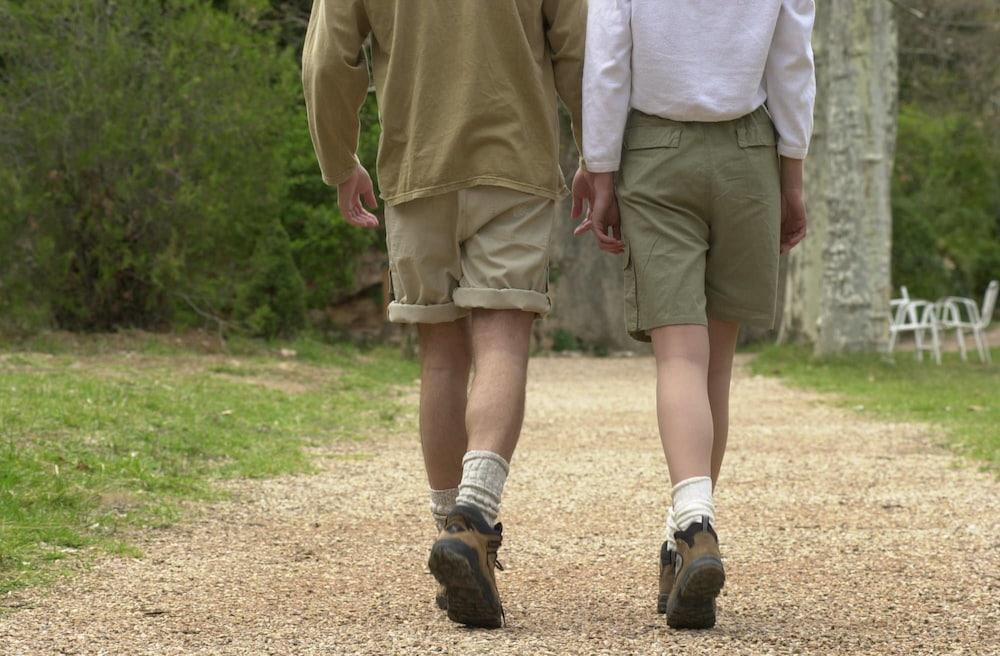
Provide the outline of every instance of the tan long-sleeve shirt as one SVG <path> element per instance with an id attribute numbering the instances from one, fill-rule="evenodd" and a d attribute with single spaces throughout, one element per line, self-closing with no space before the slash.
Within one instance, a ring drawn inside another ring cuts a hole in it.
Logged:
<path id="1" fill-rule="evenodd" d="M 587 7 L 586 0 L 314 0 L 303 56 L 303 80 L 311 134 L 325 182 L 336 186 L 354 171 L 360 126 L 358 115 L 368 89 L 369 77 L 362 46 L 370 34 L 374 77 L 382 130 L 377 169 L 383 198 L 390 205 L 476 185 L 497 185 L 556 199 L 566 191 L 559 165 L 558 94 L 571 114 L 578 145 L 581 133 L 581 91 Z"/>

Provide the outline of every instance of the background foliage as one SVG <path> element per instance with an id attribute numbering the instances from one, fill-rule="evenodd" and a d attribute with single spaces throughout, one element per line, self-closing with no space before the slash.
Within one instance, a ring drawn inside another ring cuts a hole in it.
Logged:
<path id="1" fill-rule="evenodd" d="M 915 295 L 932 299 L 953 294 L 980 296 L 991 279 L 1000 277 L 1000 66 L 1000 3 L 984 0 L 897 0 L 900 29 L 900 114 L 893 196 L 893 284 L 906 284 Z"/>
<path id="2" fill-rule="evenodd" d="M 0 330 L 26 332 L 41 328 L 96 330 L 203 325 L 267 336 L 292 332 L 305 324 L 308 311 L 325 309 L 351 293 L 357 257 L 382 243 L 379 234 L 352 229 L 338 216 L 334 192 L 322 183 L 308 138 L 297 65 L 312 0 L 0 0 Z M 1000 271 L 1000 8 L 990 0 L 885 0 L 895 3 L 900 22 L 900 120 L 894 189 L 894 285 L 907 284 L 914 294 L 930 298 L 955 293 L 978 295 Z M 379 131 L 374 97 L 364 107 L 360 158 L 373 173 Z"/>
<path id="3" fill-rule="evenodd" d="M 377 236 L 349 229 L 336 213 L 335 194 L 322 183 L 312 154 L 301 97 L 296 50 L 302 23 L 277 20 L 275 8 L 265 2 L 210 3 L 198 0 L 137 0 L 132 2 L 56 0 L 0 1 L 0 313 L 7 328 L 27 330 L 44 326 L 101 331 L 126 326 L 157 328 L 173 324 L 216 323 L 267 336 L 292 332 L 304 324 L 306 307 L 326 307 L 351 281 L 352 262 Z M 367 164 L 373 163 L 377 138 L 369 125 L 360 152 Z"/>

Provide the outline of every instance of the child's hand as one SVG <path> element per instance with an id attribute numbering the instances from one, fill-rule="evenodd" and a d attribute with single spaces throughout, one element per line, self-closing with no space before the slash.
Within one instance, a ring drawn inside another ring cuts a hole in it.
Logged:
<path id="1" fill-rule="evenodd" d="M 780 250 L 781 254 L 786 254 L 805 238 L 807 230 L 807 215 L 801 189 L 782 191 L 781 198 L 781 231 Z"/>
<path id="2" fill-rule="evenodd" d="M 805 238 L 807 229 L 807 214 L 803 196 L 803 160 L 781 157 L 781 209 L 780 254 L 786 254 Z"/>
<path id="3" fill-rule="evenodd" d="M 371 178 L 363 166 L 359 164 L 350 178 L 338 186 L 338 206 L 345 219 L 351 224 L 358 227 L 373 229 L 379 225 L 379 221 L 375 215 L 365 209 L 364 204 L 373 209 L 378 206 Z"/>
<path id="4" fill-rule="evenodd" d="M 624 244 L 621 240 L 620 217 L 614 189 L 614 173 L 591 173 L 582 171 L 584 180 L 581 184 L 581 193 L 585 182 L 589 207 L 588 217 L 573 231 L 577 237 L 589 232 L 593 232 L 601 250 L 616 254 L 624 251 Z M 574 198 L 573 218 L 578 218 L 583 210 Z M 574 179 L 574 189 L 578 184 Z"/>
<path id="5" fill-rule="evenodd" d="M 584 219 L 584 222 L 589 219 L 589 208 L 593 207 L 594 201 L 594 192 L 591 183 L 591 176 L 581 163 L 573 179 L 571 188 L 572 196 L 571 218 L 577 220 Z M 587 210 L 585 215 L 584 210 Z"/>

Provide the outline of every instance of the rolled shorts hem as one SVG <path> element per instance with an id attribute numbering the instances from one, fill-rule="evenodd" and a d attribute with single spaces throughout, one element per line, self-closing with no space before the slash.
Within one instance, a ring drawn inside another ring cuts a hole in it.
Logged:
<path id="1" fill-rule="evenodd" d="M 630 336 L 637 341 L 644 342 L 651 342 L 650 331 L 662 327 L 674 325 L 707 325 L 707 320 L 704 314 L 698 314 L 696 315 L 676 316 L 653 322 L 653 324 L 645 327 L 628 330 Z"/>
<path id="2" fill-rule="evenodd" d="M 455 290 L 453 296 L 454 304 L 461 308 L 475 308 L 499 310 L 518 310 L 535 313 L 541 316 L 547 315 L 551 307 L 551 303 L 547 294 L 531 290 L 508 289 L 472 288 L 461 287 Z"/>
<path id="3" fill-rule="evenodd" d="M 397 302 L 391 302 L 388 307 L 388 319 L 394 323 L 423 324 L 447 323 L 460 319 L 469 314 L 467 309 L 457 306 L 454 302 L 450 303 L 431 305 L 425 305 L 405 304 Z"/>

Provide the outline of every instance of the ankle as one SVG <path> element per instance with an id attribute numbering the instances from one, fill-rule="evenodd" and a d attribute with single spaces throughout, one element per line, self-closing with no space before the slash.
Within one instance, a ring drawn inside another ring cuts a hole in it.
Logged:
<path id="1" fill-rule="evenodd" d="M 469 451 L 463 459 L 463 477 L 458 489 L 456 505 L 469 506 L 479 511 L 490 526 L 495 523 L 499 510 L 502 492 L 509 470 L 509 464 L 502 456 L 490 451 Z"/>
<path id="2" fill-rule="evenodd" d="M 710 524 L 715 525 L 715 510 L 711 478 L 707 476 L 700 476 L 686 479 L 677 484 L 672 490 L 672 515 L 676 528 L 674 532 L 683 531 L 697 521 L 707 518 Z"/>
<path id="3" fill-rule="evenodd" d="M 430 489 L 430 506 L 431 512 L 438 530 L 439 531 L 443 530 L 447 516 L 452 513 L 456 504 L 456 500 L 458 495 L 458 487 L 438 490 Z"/>

